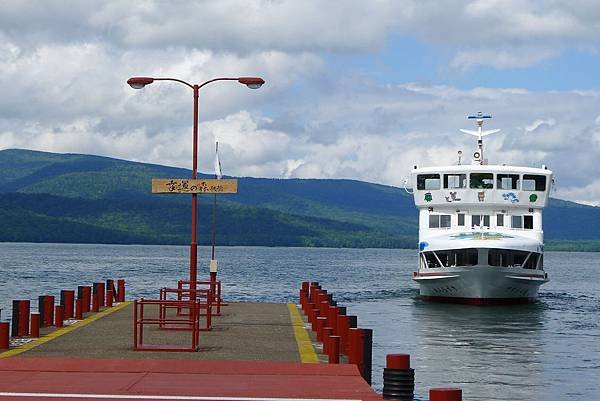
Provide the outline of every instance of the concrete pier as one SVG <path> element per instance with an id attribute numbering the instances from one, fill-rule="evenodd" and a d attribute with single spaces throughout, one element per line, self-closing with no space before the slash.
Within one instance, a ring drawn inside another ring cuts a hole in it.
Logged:
<path id="1" fill-rule="evenodd" d="M 96 313 L 87 314 L 81 322 L 59 329 L 43 327 L 40 339 L 0 353 L 0 399 L 47 400 L 60 398 L 77 399 L 91 399 L 215 400 L 234 396 L 238 401 L 275 398 L 279 399 L 382 400 L 364 380 L 355 365 L 322 363 L 327 359 L 318 352 L 314 337 L 307 328 L 295 304 L 231 303 L 222 309 L 222 316 L 213 319 L 213 330 L 200 332 L 200 349 L 196 352 L 153 352 L 133 350 L 133 307 L 131 303 L 123 303 Z M 185 341 L 191 332 L 164 330 L 150 327 L 144 334 L 152 341 Z"/>
<path id="2" fill-rule="evenodd" d="M 65 356 L 83 358 L 116 358 L 120 359 L 141 358 L 223 360 L 240 360 L 301 362 L 298 345 L 295 336 L 289 309 L 286 304 L 259 303 L 231 303 L 222 310 L 222 316 L 213 319 L 213 330 L 200 333 L 200 348 L 198 352 L 178 352 L 174 353 L 160 352 L 132 351 L 133 335 L 133 308 L 131 304 L 88 325 L 59 336 L 52 340 L 22 353 L 22 357 L 61 357 Z M 159 330 L 155 327 L 150 327 L 145 334 L 151 341 L 162 342 L 185 342 L 190 335 L 188 331 Z"/>

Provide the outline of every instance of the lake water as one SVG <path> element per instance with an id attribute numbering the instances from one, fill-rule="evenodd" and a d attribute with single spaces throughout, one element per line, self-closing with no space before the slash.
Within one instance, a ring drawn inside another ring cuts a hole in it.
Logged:
<path id="1" fill-rule="evenodd" d="M 301 281 L 319 281 L 350 314 L 358 315 L 359 327 L 374 329 L 373 370 L 374 388 L 380 392 L 385 355 L 389 353 L 409 353 L 415 370 L 417 399 L 426 400 L 429 387 L 462 386 L 465 400 L 557 400 L 600 400 L 600 253 L 545 253 L 545 267 L 552 281 L 542 287 L 539 302 L 529 305 L 502 307 L 480 307 L 429 303 L 417 299 L 418 287 L 410 278 L 416 263 L 416 251 L 403 250 L 236 247 L 217 248 L 220 277 L 224 284 L 224 296 L 227 300 L 250 301 L 296 302 Z M 179 278 L 186 278 L 188 270 L 188 246 L 134 246 L 0 243 L 0 308 L 4 309 L 2 319 L 9 318 L 11 299 L 37 299 L 38 295 L 49 293 L 57 296 L 60 289 L 67 289 L 108 278 L 126 278 L 128 297 L 156 297 L 158 288 L 172 285 Z M 200 247 L 199 266 L 207 271 L 211 248 Z"/>

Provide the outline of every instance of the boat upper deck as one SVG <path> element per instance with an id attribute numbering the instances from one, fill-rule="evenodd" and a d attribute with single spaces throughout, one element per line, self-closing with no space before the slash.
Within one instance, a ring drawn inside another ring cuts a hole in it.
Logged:
<path id="1" fill-rule="evenodd" d="M 415 205 L 420 208 L 443 207 L 454 209 L 459 205 L 466 207 L 480 209 L 512 209 L 516 208 L 535 209 L 541 209 L 546 206 L 552 183 L 552 171 L 543 166 L 543 168 L 520 167 L 515 166 L 475 164 L 477 165 L 458 165 L 420 168 L 416 166 L 411 172 L 411 181 L 413 188 Z"/>

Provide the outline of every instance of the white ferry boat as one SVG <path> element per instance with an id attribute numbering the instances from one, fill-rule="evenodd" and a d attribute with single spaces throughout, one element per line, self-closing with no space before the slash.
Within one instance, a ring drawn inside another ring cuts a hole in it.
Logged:
<path id="1" fill-rule="evenodd" d="M 476 120 L 478 131 L 460 130 L 478 137 L 478 149 L 473 154 L 473 164 L 461 164 L 460 150 L 457 165 L 421 168 L 415 165 L 411 175 L 415 205 L 419 208 L 419 269 L 413 273 L 413 279 L 420 284 L 420 295 L 426 299 L 447 302 L 475 304 L 492 304 L 532 302 L 536 299 L 539 287 L 549 280 L 543 268 L 543 246 L 542 209 L 546 206 L 552 182 L 552 172 L 544 166 L 537 168 L 520 167 L 504 165 L 489 165 L 483 155 L 483 137 L 500 130 L 483 131 L 483 120 L 492 117 L 479 114 L 467 118 Z"/>

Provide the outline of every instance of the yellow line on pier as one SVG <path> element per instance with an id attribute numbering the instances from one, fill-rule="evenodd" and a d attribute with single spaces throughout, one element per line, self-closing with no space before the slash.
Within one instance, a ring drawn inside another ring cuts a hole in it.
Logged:
<path id="1" fill-rule="evenodd" d="M 30 350 L 38 346 L 53 340 L 54 339 L 70 332 L 78 328 L 83 327 L 99 319 L 124 308 L 132 303 L 131 300 L 106 309 L 93 315 L 89 316 L 82 320 L 73 324 L 56 330 L 31 342 L 5 352 L 0 353 L 0 359 L 17 355 Z"/>
<path id="2" fill-rule="evenodd" d="M 302 363 L 319 363 L 318 357 L 315 351 L 307 331 L 304 326 L 304 324 L 297 307 L 295 304 L 287 304 L 290 315 L 291 321 L 294 331 L 295 337 L 298 347 L 300 358 Z"/>

